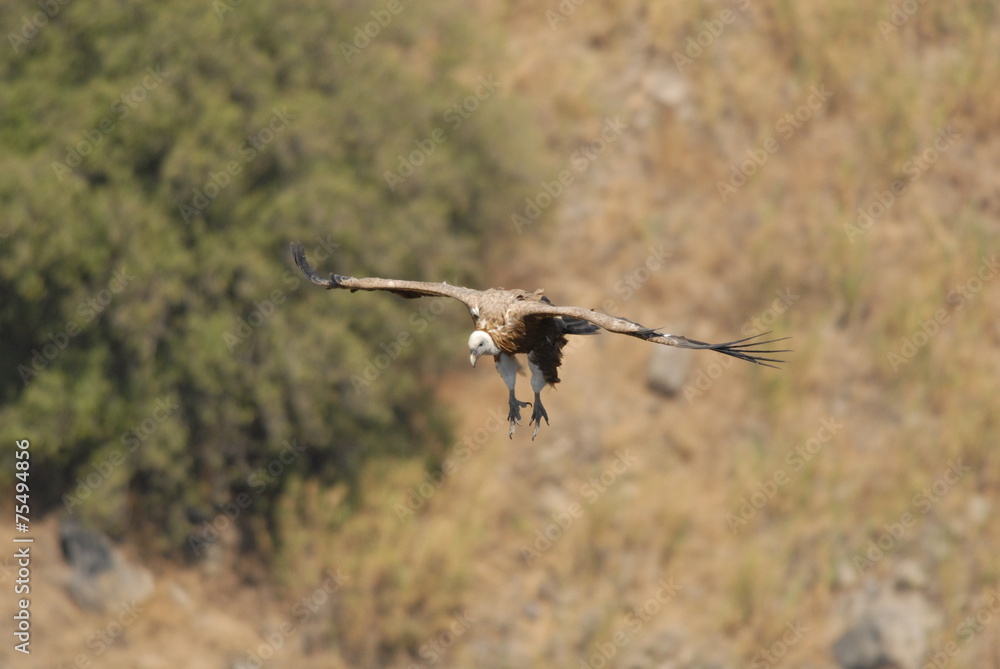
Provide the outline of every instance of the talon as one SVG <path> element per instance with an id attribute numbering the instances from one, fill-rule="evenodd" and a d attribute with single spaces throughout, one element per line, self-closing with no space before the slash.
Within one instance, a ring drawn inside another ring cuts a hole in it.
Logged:
<path id="1" fill-rule="evenodd" d="M 510 425 L 509 438 L 512 438 L 516 426 L 519 426 L 521 418 L 520 409 L 524 407 L 531 406 L 531 402 L 523 402 L 516 399 L 512 392 L 509 401 L 509 413 L 508 418 Z"/>
<path id="2" fill-rule="evenodd" d="M 537 397 L 529 425 L 534 423 L 535 427 L 532 437 L 533 441 L 538 433 L 540 426 L 541 419 L 545 419 L 547 425 L 550 425 L 548 416 L 545 409 Z"/>

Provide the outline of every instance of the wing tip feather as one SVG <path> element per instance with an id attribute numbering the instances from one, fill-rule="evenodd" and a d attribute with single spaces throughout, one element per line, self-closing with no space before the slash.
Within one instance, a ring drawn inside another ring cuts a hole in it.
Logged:
<path id="1" fill-rule="evenodd" d="M 293 241 L 290 246 L 294 262 L 302 274 L 313 283 L 326 287 L 328 290 L 341 287 L 342 279 L 347 278 L 331 273 L 328 278 L 322 277 L 309 263 L 305 255 L 305 250 L 302 244 L 297 241 Z"/>
<path id="2" fill-rule="evenodd" d="M 792 352 L 792 349 L 773 349 L 760 347 L 791 339 L 791 337 L 785 337 L 762 341 L 754 341 L 766 336 L 772 332 L 761 333 L 737 340 L 716 344 L 712 344 L 676 335 L 664 335 L 660 333 L 646 331 L 640 336 L 651 340 L 655 335 L 671 337 L 674 344 L 680 347 L 699 350 L 712 350 L 741 360 L 776 369 L 781 369 L 776 365 L 786 363 L 783 359 L 764 357 L 776 354 Z"/>
<path id="3" fill-rule="evenodd" d="M 724 354 L 759 365 L 776 369 L 781 369 L 777 365 L 785 363 L 785 360 L 763 356 L 792 352 L 794 349 L 765 349 L 760 347 L 791 339 L 791 337 L 784 337 L 761 341 L 759 339 L 772 333 L 769 331 L 741 339 L 712 346 L 710 348 Z"/>

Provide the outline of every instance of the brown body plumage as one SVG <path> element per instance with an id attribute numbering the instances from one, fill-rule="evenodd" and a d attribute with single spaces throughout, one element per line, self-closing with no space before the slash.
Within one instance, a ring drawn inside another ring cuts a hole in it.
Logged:
<path id="1" fill-rule="evenodd" d="M 516 311 L 517 303 L 525 301 L 551 303 L 539 290 L 532 293 L 520 290 L 490 289 L 482 292 L 476 302 L 479 306 L 477 310 L 480 315 L 476 320 L 476 329 L 486 332 L 502 352 L 510 355 L 527 354 L 529 361 L 541 369 L 546 383 L 553 385 L 559 382 L 558 369 L 562 359 L 562 349 L 567 343 L 566 334 L 596 334 L 598 327 L 581 320 L 529 315 L 523 318 L 511 317 Z"/>
<path id="2" fill-rule="evenodd" d="M 547 414 L 541 403 L 540 392 L 545 385 L 559 383 L 558 372 L 567 335 L 595 335 L 599 328 L 659 344 L 685 348 L 711 350 L 747 361 L 770 367 L 782 360 L 762 356 L 788 351 L 759 348 L 783 340 L 755 341 L 760 335 L 721 344 L 712 344 L 660 332 L 625 319 L 584 308 L 554 306 L 539 290 L 534 292 L 493 288 L 481 291 L 447 284 L 375 278 L 357 278 L 330 274 L 328 278 L 322 277 L 307 263 L 301 243 L 292 243 L 292 252 L 296 265 L 309 280 L 328 289 L 387 291 L 408 299 L 430 296 L 448 296 L 463 302 L 471 312 L 476 328 L 469 339 L 470 359 L 474 366 L 481 355 L 492 355 L 509 391 L 510 436 L 520 421 L 520 408 L 531 404 L 518 401 L 514 395 L 514 384 L 518 367 L 514 355 L 527 354 L 535 397 L 531 421 L 535 426 L 533 439 L 543 418 L 548 422 Z"/>

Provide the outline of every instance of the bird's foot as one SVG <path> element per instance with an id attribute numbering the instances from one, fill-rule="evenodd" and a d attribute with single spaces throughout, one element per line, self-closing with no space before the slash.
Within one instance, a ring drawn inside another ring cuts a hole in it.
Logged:
<path id="1" fill-rule="evenodd" d="M 535 424 L 532 440 L 534 440 L 538 433 L 540 427 L 540 423 L 543 418 L 545 419 L 547 425 L 549 425 L 549 419 L 546 411 L 537 395 L 529 424 Z"/>
<path id="2" fill-rule="evenodd" d="M 508 419 L 510 424 L 509 437 L 511 439 L 515 431 L 515 427 L 520 425 L 521 416 L 520 412 L 521 408 L 532 405 L 530 402 L 521 402 L 515 398 L 513 392 L 511 392 L 509 400 L 509 412 Z"/>

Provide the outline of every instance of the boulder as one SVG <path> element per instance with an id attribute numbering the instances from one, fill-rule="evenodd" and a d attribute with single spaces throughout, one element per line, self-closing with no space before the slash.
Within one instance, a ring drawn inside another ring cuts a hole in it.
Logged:
<path id="1" fill-rule="evenodd" d="M 922 592 L 926 579 L 918 564 L 906 560 L 898 566 L 892 578 L 881 582 L 869 580 L 862 589 L 846 596 L 843 605 L 848 623 L 845 630 L 832 646 L 832 652 L 839 665 L 845 669 L 918 669 L 928 649 L 927 633 L 940 623 L 942 616 L 930 603 Z"/>
<path id="2" fill-rule="evenodd" d="M 106 613 L 118 610 L 125 606 L 134 605 L 146 600 L 153 593 L 153 580 L 151 572 L 143 566 L 131 564 L 104 535 L 85 528 L 77 521 L 71 519 L 63 522 L 60 528 L 60 544 L 63 556 L 71 569 L 65 583 L 68 592 L 74 601 L 83 609 Z"/>
<path id="3" fill-rule="evenodd" d="M 691 363 L 691 350 L 662 346 L 655 346 L 651 349 L 649 361 L 647 365 L 647 384 L 650 389 L 666 396 L 673 396 L 682 391 Z"/>

